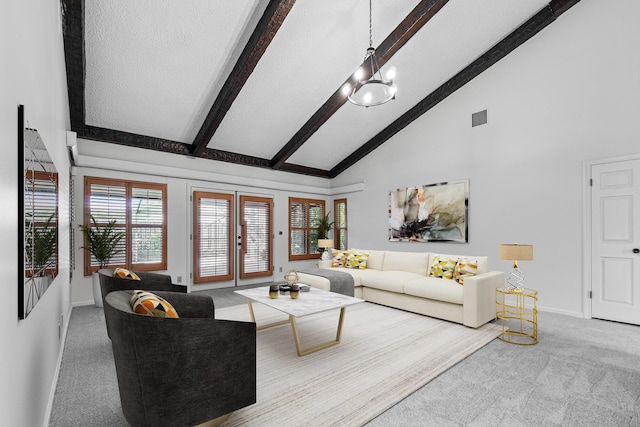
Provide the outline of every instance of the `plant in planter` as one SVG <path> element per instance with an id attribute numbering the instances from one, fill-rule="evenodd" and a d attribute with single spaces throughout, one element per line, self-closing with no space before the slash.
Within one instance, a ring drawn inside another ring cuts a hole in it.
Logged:
<path id="1" fill-rule="evenodd" d="M 317 242 L 318 252 L 322 252 L 322 260 L 326 261 L 331 258 L 328 249 L 333 243 L 328 237 L 329 232 L 334 223 L 334 222 L 329 219 L 329 212 L 325 215 L 319 219 L 318 223 L 317 232 L 317 236 L 318 240 Z M 321 242 L 322 239 L 325 242 Z"/>
<path id="2" fill-rule="evenodd" d="M 90 252 L 98 263 L 100 269 L 105 268 L 109 265 L 110 260 L 117 254 L 123 252 L 123 249 L 117 249 L 119 243 L 125 236 L 125 232 L 115 230 L 116 219 L 111 221 L 101 228 L 97 223 L 94 217 L 90 215 L 92 225 L 86 225 L 82 224 L 79 226 L 83 234 L 87 246 L 80 247 Z M 102 307 L 102 300 L 97 272 L 93 272 L 93 284 L 94 300 L 97 307 Z"/>
<path id="3" fill-rule="evenodd" d="M 330 211 L 329 213 L 319 219 L 318 224 L 317 231 L 318 239 L 326 239 L 328 238 L 328 234 L 332 227 L 334 223 L 333 221 L 330 221 L 329 216 Z"/>

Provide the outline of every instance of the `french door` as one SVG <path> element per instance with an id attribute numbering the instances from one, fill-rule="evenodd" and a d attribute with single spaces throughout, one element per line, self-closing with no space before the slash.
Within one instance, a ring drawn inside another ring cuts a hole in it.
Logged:
<path id="1" fill-rule="evenodd" d="M 243 194 L 200 191 L 195 191 L 193 195 L 194 231 L 193 236 L 194 284 L 216 283 L 233 286 L 271 280 L 273 273 L 273 198 Z"/>

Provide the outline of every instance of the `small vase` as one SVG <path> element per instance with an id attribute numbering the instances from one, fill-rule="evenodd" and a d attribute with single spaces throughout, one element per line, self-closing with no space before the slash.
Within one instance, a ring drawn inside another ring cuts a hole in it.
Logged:
<path id="1" fill-rule="evenodd" d="M 102 296 L 101 292 L 99 276 L 98 272 L 93 272 L 92 275 L 92 282 L 94 301 L 96 307 L 102 308 L 103 306 Z"/>
<path id="2" fill-rule="evenodd" d="M 277 285 L 270 285 L 269 290 L 269 295 L 271 299 L 277 299 L 279 294 L 279 285 L 275 284 Z"/>
<path id="3" fill-rule="evenodd" d="M 300 288 L 299 290 L 299 285 L 295 284 L 291 286 L 290 291 L 290 297 L 293 299 L 297 299 L 299 296 Z"/>

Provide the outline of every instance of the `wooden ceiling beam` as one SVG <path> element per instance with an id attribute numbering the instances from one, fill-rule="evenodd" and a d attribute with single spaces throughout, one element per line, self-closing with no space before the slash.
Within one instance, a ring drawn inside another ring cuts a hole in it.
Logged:
<path id="1" fill-rule="evenodd" d="M 85 102 L 84 98 L 85 86 L 84 21 L 84 0 L 63 0 L 61 4 L 62 10 L 62 22 L 63 28 L 67 83 L 71 126 L 71 130 L 81 135 L 85 124 Z"/>
<path id="2" fill-rule="evenodd" d="M 418 118 L 466 84 L 499 61 L 557 19 L 560 15 L 579 2 L 581 0 L 554 0 L 526 22 L 469 65 L 431 93 L 417 104 L 368 141 L 333 168 L 329 174 L 331 178 L 335 177 L 370 153 Z"/>
<path id="3" fill-rule="evenodd" d="M 422 0 L 410 13 L 376 49 L 376 57 L 380 68 L 396 53 L 446 4 L 449 0 Z M 272 159 L 272 167 L 277 170 L 284 165 L 287 159 L 293 155 L 310 137 L 348 101 L 342 92 L 342 88 L 346 83 L 353 87 L 357 83 L 355 78 L 352 74 L 313 115 Z M 364 75 L 365 79 L 371 76 Z"/>
<path id="4" fill-rule="evenodd" d="M 202 154 L 238 95 L 263 55 L 295 3 L 295 0 L 271 0 L 234 67 L 213 104 L 193 142 L 191 150 L 194 157 Z"/>

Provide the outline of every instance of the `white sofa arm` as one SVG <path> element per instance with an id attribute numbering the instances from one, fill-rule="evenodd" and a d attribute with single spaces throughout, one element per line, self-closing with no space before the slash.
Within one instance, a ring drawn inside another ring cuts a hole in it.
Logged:
<path id="1" fill-rule="evenodd" d="M 496 315 L 496 288 L 504 286 L 505 282 L 505 276 L 504 272 L 494 271 L 490 271 L 474 276 L 466 277 L 464 281 L 463 292 L 463 324 L 470 327 L 476 328 L 494 319 Z"/>

